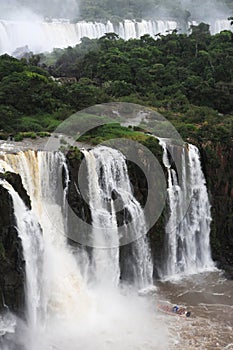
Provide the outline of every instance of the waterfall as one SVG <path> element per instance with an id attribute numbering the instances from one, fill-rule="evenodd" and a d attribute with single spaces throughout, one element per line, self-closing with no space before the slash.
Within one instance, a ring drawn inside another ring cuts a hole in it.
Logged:
<path id="1" fill-rule="evenodd" d="M 85 284 L 77 261 L 83 258 L 82 253 L 77 260 L 76 251 L 67 244 L 66 233 L 66 223 L 64 203 L 69 181 L 69 176 L 65 157 L 61 152 L 26 151 L 15 154 L 2 152 L 0 162 L 0 171 L 11 171 L 20 174 L 24 186 L 31 200 L 32 210 L 28 210 L 14 189 L 5 181 L 1 182 L 12 196 L 19 235 L 22 240 L 27 275 L 26 290 L 28 309 L 26 325 L 20 320 L 10 322 L 13 332 L 10 338 L 0 344 L 4 350 L 11 350 L 11 340 L 15 349 L 22 348 L 26 350 L 71 349 L 84 348 L 88 350 L 101 349 L 145 349 L 145 343 L 148 349 L 167 349 L 167 331 L 157 318 L 155 310 L 146 298 L 138 297 L 138 289 L 124 287 L 118 288 L 120 271 L 119 256 L 120 229 L 117 225 L 117 201 L 113 201 L 113 191 L 120 199 L 133 222 L 131 230 L 135 230 L 134 234 L 137 239 L 133 244 L 132 264 L 135 270 L 135 283 L 137 287 L 144 287 L 152 283 L 152 267 L 148 245 L 146 239 L 146 225 L 142 209 L 132 194 L 124 156 L 120 152 L 106 147 L 99 147 L 88 152 L 84 152 L 89 175 L 88 183 L 91 212 L 93 220 L 93 242 L 99 247 L 103 246 L 109 249 L 95 249 L 93 254 L 91 274 L 92 284 Z M 9 326 L 6 320 L 0 318 L 0 332 L 8 332 Z M 81 264 L 90 264 L 85 259 Z M 124 224 L 125 230 L 127 225 L 125 220 Z"/>
<path id="2" fill-rule="evenodd" d="M 119 243 L 117 223 L 111 192 L 116 186 L 118 168 L 117 165 L 113 168 L 112 160 L 107 152 L 98 154 L 96 151 L 84 152 L 84 153 L 87 164 L 89 183 L 89 192 L 91 213 L 92 217 L 93 250 L 93 263 L 95 272 L 94 272 L 97 282 L 101 283 L 117 285 L 119 282 L 120 275 L 119 258 Z M 103 160 L 103 156 L 108 157 Z"/>
<path id="3" fill-rule="evenodd" d="M 64 48 L 70 46 L 74 46 L 80 43 L 83 37 L 87 37 L 91 39 L 102 37 L 105 33 L 114 32 L 125 40 L 132 38 L 139 38 L 147 33 L 153 37 L 157 34 L 165 35 L 175 29 L 180 28 L 179 23 L 175 20 L 167 20 L 163 19 L 153 20 L 143 20 L 139 21 L 131 20 L 124 20 L 116 25 L 109 21 L 105 23 L 95 22 L 87 22 L 83 21 L 75 23 L 71 23 L 62 19 L 49 22 L 27 20 L 6 20 L 0 19 L 0 54 L 7 53 L 12 55 L 17 48 L 22 48 L 21 54 L 25 51 L 32 51 L 35 53 L 51 51 L 55 48 Z M 230 30 L 232 29 L 228 20 L 212 20 L 210 29 L 212 34 L 218 33 L 220 31 L 225 29 Z M 193 21 L 187 24 L 187 26 L 198 23 Z"/>
<path id="4" fill-rule="evenodd" d="M 172 278 L 196 273 L 214 268 L 214 264 L 211 258 L 209 238 L 210 232 L 210 224 L 211 220 L 210 205 L 207 192 L 206 183 L 201 167 L 199 151 L 195 146 L 190 144 L 186 147 L 182 147 L 181 154 L 181 174 L 178 175 L 177 170 L 173 168 L 171 159 L 176 146 L 171 146 L 167 140 L 160 139 L 160 144 L 163 149 L 163 163 L 167 170 L 168 192 L 169 218 L 166 225 L 166 259 L 164 271 L 161 275 L 166 278 Z"/>
<path id="5" fill-rule="evenodd" d="M 33 214 L 39 222 L 42 229 L 44 251 L 43 249 L 42 275 L 40 282 L 42 289 L 40 299 L 40 309 L 41 317 L 40 324 L 48 324 L 49 320 L 58 314 L 64 319 L 72 317 L 80 318 L 85 311 L 88 298 L 75 258 L 67 244 L 65 228 L 66 224 L 63 212 L 64 191 L 62 181 L 62 175 L 65 158 L 63 154 L 59 152 L 54 152 L 30 151 L 31 150 L 14 154 L 5 154 L 2 156 L 1 165 L 6 171 L 12 171 L 21 175 L 23 184 L 31 200 Z M 15 207 L 17 218 L 21 232 L 29 235 L 30 231 L 34 229 L 32 224 L 28 217 L 25 223 L 22 218 L 21 207 L 18 202 Z M 34 259 L 41 259 L 41 251 L 36 245 L 34 250 L 33 245 L 28 242 L 29 247 L 33 253 Z M 30 283 L 32 279 L 30 275 L 26 275 Z"/>
<path id="6" fill-rule="evenodd" d="M 96 271 L 95 275 L 98 280 L 102 282 L 110 281 L 116 286 L 119 282 L 120 275 L 119 258 L 119 251 L 121 231 L 117 223 L 117 212 L 123 210 L 132 221 L 132 225 L 127 225 L 125 217 L 123 225 L 129 236 L 134 238 L 132 254 L 131 260 L 134 282 L 138 287 L 143 288 L 153 285 L 152 273 L 153 275 L 153 270 L 149 247 L 145 235 L 147 231 L 145 219 L 142 208 L 139 203 L 134 197 L 132 192 L 126 164 L 124 156 L 118 151 L 108 147 L 102 146 L 89 151 L 83 151 L 87 162 L 89 187 L 90 205 L 92 217 L 93 233 L 93 243 L 94 249 L 93 256 L 93 260 Z"/>
<path id="7" fill-rule="evenodd" d="M 216 20 L 211 22 L 211 27 L 210 25 L 211 32 L 215 34 L 215 33 L 219 33 L 224 30 L 228 30 L 232 31 L 232 25 L 231 25 L 229 20 L 225 19 L 226 20 Z"/>
<path id="8" fill-rule="evenodd" d="M 26 314 L 27 320 L 31 327 L 35 327 L 37 323 L 39 315 L 41 300 L 41 294 L 40 281 L 42 274 L 43 243 L 41 233 L 40 226 L 30 210 L 28 210 L 21 198 L 11 185 L 5 181 L 1 181 L 0 184 L 7 189 L 11 196 L 13 201 L 14 210 L 14 214 L 16 221 L 18 234 L 22 241 L 23 252 L 26 265 L 26 276 L 25 295 L 27 296 L 26 301 Z"/>
<path id="9" fill-rule="evenodd" d="M 89 194 L 92 219 L 92 233 L 93 247 L 98 247 L 93 250 L 92 265 L 94 280 L 115 286 L 119 284 L 120 277 L 119 250 L 121 233 L 117 223 L 117 209 L 113 197 L 118 195 L 122 204 L 122 208 L 127 214 L 128 219 L 123 222 L 123 230 L 129 235 L 128 242 L 132 242 L 132 255 L 131 260 L 134 284 L 141 288 L 147 287 L 153 284 L 152 274 L 153 270 L 149 247 L 146 237 L 147 228 L 143 211 L 139 203 L 133 196 L 124 156 L 119 151 L 106 147 L 98 147 L 88 152 L 84 151 L 89 177 Z M 57 291 L 59 280 L 63 278 L 62 271 L 70 274 L 70 289 L 74 289 L 81 283 L 79 274 L 75 271 L 77 267 L 71 252 L 67 246 L 66 239 L 66 232 L 65 199 L 69 181 L 68 171 L 64 154 L 57 152 L 29 151 L 13 154 L 4 154 L 1 163 L 6 171 L 12 171 L 20 174 L 23 184 L 31 199 L 32 210 L 40 224 L 43 232 L 44 252 L 44 266 L 46 266 L 43 307 L 44 312 L 54 304 L 61 304 L 58 300 Z M 69 272 L 64 267 L 69 261 Z M 62 171 L 66 176 L 62 182 Z M 54 259 L 51 265 L 51 253 Z M 54 268 L 58 273 L 59 274 L 54 274 Z M 63 190 L 63 181 L 66 186 Z M 128 223 L 129 217 L 132 222 Z"/>
<path id="10" fill-rule="evenodd" d="M 91 22 L 82 21 L 75 24 L 60 20 L 61 21 L 46 22 L 30 21 L 18 21 L 0 20 L 0 54 L 6 53 L 11 54 L 18 48 L 24 48 L 37 53 L 40 52 L 51 51 L 55 48 L 64 48 L 70 46 L 74 46 L 80 43 L 83 37 L 87 37 L 91 39 L 98 38 L 110 32 L 114 32 L 127 41 L 130 38 L 138 38 L 145 34 L 155 35 L 159 32 L 165 35 L 167 30 L 175 29 L 177 25 L 175 21 L 146 21 L 144 20 L 140 22 L 126 20 L 114 26 L 109 20 L 107 23 Z"/>

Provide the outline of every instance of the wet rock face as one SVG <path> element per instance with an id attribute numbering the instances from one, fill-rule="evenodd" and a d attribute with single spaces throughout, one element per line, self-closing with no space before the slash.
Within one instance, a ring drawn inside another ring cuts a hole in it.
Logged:
<path id="1" fill-rule="evenodd" d="M 23 313 L 25 302 L 24 292 L 25 272 L 25 264 L 23 258 L 23 254 L 21 242 L 16 229 L 15 224 L 14 212 L 12 200 L 7 190 L 0 185 L 0 199 L 1 197 L 0 206 L 0 311 L 4 310 L 6 304 L 9 310 L 21 316 L 23 315 Z"/>
<path id="2" fill-rule="evenodd" d="M 31 203 L 30 198 L 27 193 L 24 187 L 23 186 L 21 178 L 19 174 L 14 173 L 10 172 L 5 172 L 7 173 L 0 173 L 0 179 L 5 179 L 14 189 L 19 195 L 24 202 L 28 209 L 31 209 Z"/>
<path id="3" fill-rule="evenodd" d="M 232 215 L 233 209 L 233 170 L 232 166 L 233 162 L 233 145 L 221 143 L 214 144 L 208 143 L 210 144 L 199 145 L 201 152 L 203 169 L 207 180 L 207 185 L 209 193 L 211 205 L 212 219 L 213 219 L 211 227 L 211 239 L 212 255 L 214 260 L 217 261 L 219 267 L 225 269 L 227 272 L 229 277 L 233 278 L 233 269 L 232 271 L 233 263 L 233 219 Z"/>
<path id="4" fill-rule="evenodd" d="M 76 165 L 73 161 L 73 163 L 69 163 L 70 179 L 69 187 L 67 197 L 68 195 L 68 202 L 70 206 L 76 215 L 86 222 L 91 224 L 91 213 L 88 204 L 83 197 L 81 192 L 80 191 L 78 183 L 78 170 L 79 164 L 77 163 Z"/>
<path id="5" fill-rule="evenodd" d="M 152 226 L 147 235 L 150 243 L 151 249 L 152 258 L 154 263 L 154 277 L 156 280 L 159 276 L 159 273 L 157 269 L 163 263 L 164 255 L 164 248 L 165 226 L 165 215 L 164 211 L 153 226 Z M 144 207 L 147 200 L 148 194 L 148 183 L 144 173 L 137 165 L 131 162 L 127 161 L 128 172 L 129 176 L 133 189 L 133 193 L 136 199 L 138 200 L 142 207 Z M 131 252 L 132 244 L 121 247 L 120 255 L 123 261 L 128 261 L 128 256 L 130 257 Z M 155 182 L 152 188 L 149 190 L 157 196 L 159 196 L 159 191 L 158 186 Z M 150 168 L 152 164 L 146 164 L 147 171 L 157 171 Z M 152 212 L 148 212 L 147 223 L 150 218 L 154 216 Z M 158 152 L 157 159 L 161 158 L 161 154 Z M 141 160 L 143 163 L 144 159 Z"/>
<path id="6" fill-rule="evenodd" d="M 20 316 L 23 316 L 25 303 L 25 294 L 24 290 L 25 282 L 25 263 L 23 255 L 23 250 L 21 240 L 18 236 L 18 233 L 16 227 L 16 221 L 14 215 L 14 211 L 12 199 L 10 195 L 6 189 L 0 185 L 0 265 L 0 311 L 4 309 L 5 305 L 13 312 Z M 9 172 L 5 173 L 1 173 L 0 178 L 5 180 L 12 185 L 12 186 L 22 199 L 27 207 L 31 210 L 31 204 L 29 196 L 23 186 L 20 175 L 14 173 Z"/>
<path id="7" fill-rule="evenodd" d="M 86 200 L 87 198 L 83 198 L 83 192 L 87 195 L 88 191 L 87 187 L 81 190 L 80 191 L 79 184 L 79 178 L 78 180 L 80 166 L 83 158 L 82 154 L 78 154 L 78 156 L 73 152 L 69 152 L 67 155 L 67 162 L 69 171 L 69 175 L 70 179 L 67 194 L 67 201 L 69 206 L 68 217 L 68 227 L 69 235 L 68 240 L 71 245 L 76 245 L 82 242 L 82 238 L 80 238 L 80 232 L 82 233 L 82 237 L 85 237 L 86 231 L 85 223 L 91 224 L 91 213 L 90 208 Z M 87 180 L 87 170 L 85 166 L 85 160 L 83 164 L 84 168 L 83 175 Z M 77 218 L 80 218 L 79 223 L 77 226 Z M 87 181 L 85 181 L 86 186 L 88 185 Z"/>

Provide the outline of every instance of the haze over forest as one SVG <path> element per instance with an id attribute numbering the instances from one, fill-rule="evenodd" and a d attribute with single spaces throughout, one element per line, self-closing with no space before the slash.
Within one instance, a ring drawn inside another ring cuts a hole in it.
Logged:
<path id="1" fill-rule="evenodd" d="M 131 1 L 127 0 L 51 0 L 40 0 L 36 2 L 32 0 L 9 0 L 11 1 L 0 0 L 0 7 L 1 11 L 0 15 L 1 19 L 8 19 L 49 18 L 69 18 L 75 20 L 91 20 L 95 19 L 100 20 L 104 20 L 118 17 L 131 19 L 142 18 L 165 18 L 169 17 L 173 18 L 186 17 L 186 19 L 190 17 L 194 19 L 209 20 L 215 18 L 220 18 L 227 19 L 233 12 L 233 0 L 208 0 L 204 2 L 201 0 L 138 0 Z"/>

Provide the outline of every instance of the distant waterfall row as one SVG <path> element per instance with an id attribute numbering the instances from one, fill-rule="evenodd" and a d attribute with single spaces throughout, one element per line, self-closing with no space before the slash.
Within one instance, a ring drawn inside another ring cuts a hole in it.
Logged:
<path id="1" fill-rule="evenodd" d="M 64 48 L 70 46 L 74 46 L 80 43 L 83 37 L 87 37 L 91 39 L 95 38 L 99 38 L 106 33 L 114 32 L 124 39 L 127 40 L 131 38 L 139 38 L 145 34 L 149 34 L 153 37 L 158 33 L 165 35 L 175 29 L 181 31 L 185 31 L 192 24 L 198 24 L 195 22 L 189 22 L 186 28 L 181 28 L 180 24 L 174 20 L 143 20 L 141 21 L 125 20 L 117 24 L 108 21 L 107 23 L 91 22 L 82 21 L 75 24 L 60 20 L 51 22 L 27 21 L 18 21 L 0 20 L 0 54 L 6 53 L 11 54 L 18 48 L 27 46 L 29 50 L 36 53 L 41 52 L 51 51 L 55 48 Z M 213 20 L 210 29 L 213 34 L 225 29 L 231 30 L 230 22 L 227 20 Z"/>

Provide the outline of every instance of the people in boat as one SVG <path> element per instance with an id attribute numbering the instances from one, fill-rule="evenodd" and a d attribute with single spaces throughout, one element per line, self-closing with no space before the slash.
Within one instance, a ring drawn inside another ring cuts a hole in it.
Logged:
<path id="1" fill-rule="evenodd" d="M 184 316 L 189 317 L 191 316 L 191 312 L 186 310 L 186 309 L 182 307 L 180 309 L 178 306 L 174 306 L 173 308 L 173 312 L 175 312 L 180 315 L 186 315 Z"/>
<path id="2" fill-rule="evenodd" d="M 191 312 L 186 310 L 185 308 L 177 306 L 178 305 L 173 306 L 172 308 L 168 305 L 160 305 L 159 307 L 166 312 L 173 312 L 181 316 L 186 315 L 184 316 L 189 317 L 191 316 Z"/>
<path id="3" fill-rule="evenodd" d="M 177 305 L 173 307 L 172 311 L 176 313 L 178 312 L 179 308 Z"/>

